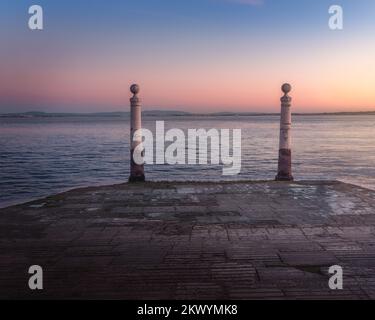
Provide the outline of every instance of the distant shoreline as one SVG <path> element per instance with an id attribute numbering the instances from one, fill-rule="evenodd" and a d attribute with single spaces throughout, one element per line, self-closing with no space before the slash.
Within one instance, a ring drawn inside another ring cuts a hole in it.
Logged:
<path id="1" fill-rule="evenodd" d="M 57 113 L 37 112 L 14 113 L 6 113 L 0 114 L 0 118 L 52 118 L 75 117 L 129 117 L 130 112 L 108 112 L 86 113 Z M 163 116 L 186 117 L 234 117 L 257 116 L 279 116 L 279 113 L 268 113 L 246 112 L 230 112 L 204 113 L 193 113 L 178 111 L 143 111 L 143 116 Z M 333 116 L 331 115 L 340 116 L 363 115 L 375 115 L 375 111 L 365 111 L 363 112 L 337 112 L 315 113 L 293 113 L 294 116 Z"/>

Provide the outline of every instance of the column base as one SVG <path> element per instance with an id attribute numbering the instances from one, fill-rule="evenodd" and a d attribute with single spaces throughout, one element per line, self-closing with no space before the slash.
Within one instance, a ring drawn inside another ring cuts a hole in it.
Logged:
<path id="1" fill-rule="evenodd" d="M 276 181 L 293 181 L 294 179 L 292 175 L 292 154 L 290 149 L 280 149 L 279 152 L 278 169 L 278 173 L 276 177 Z"/>
<path id="2" fill-rule="evenodd" d="M 275 181 L 294 181 L 294 177 L 293 176 L 281 175 L 277 175 L 275 179 Z"/>
<path id="3" fill-rule="evenodd" d="M 130 176 L 128 180 L 129 184 L 130 183 L 145 182 L 145 176 L 143 175 L 141 176 Z"/>

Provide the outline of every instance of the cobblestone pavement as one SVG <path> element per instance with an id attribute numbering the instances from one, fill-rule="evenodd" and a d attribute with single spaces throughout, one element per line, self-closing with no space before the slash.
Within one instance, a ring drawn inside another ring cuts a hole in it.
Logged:
<path id="1" fill-rule="evenodd" d="M 315 299 L 375 299 L 375 192 L 339 182 L 311 182 L 289 183 L 267 182 L 239 182 L 233 183 L 153 183 L 99 187 L 75 190 L 29 203 L 0 210 L 0 298 L 63 298 L 168 299 Z M 37 292 L 28 290 L 29 265 L 41 265 L 44 271 L 44 290 Z M 328 267 L 337 264 L 344 268 L 344 290 L 334 291 L 328 288 Z"/>

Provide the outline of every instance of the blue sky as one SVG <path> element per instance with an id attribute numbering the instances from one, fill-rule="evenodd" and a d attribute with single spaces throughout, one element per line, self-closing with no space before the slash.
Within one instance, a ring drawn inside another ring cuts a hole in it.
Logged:
<path id="1" fill-rule="evenodd" d="M 367 98 L 360 101 L 361 106 L 368 108 L 375 104 L 370 94 L 362 88 L 368 86 L 369 76 L 366 71 L 374 67 L 365 52 L 372 53 L 375 31 L 375 0 L 142 0 L 128 1 L 102 0 L 26 1 L 2 0 L 0 4 L 0 66 L 3 70 L 0 91 L 0 112 L 25 110 L 35 106 L 51 111 L 96 111 L 104 109 L 118 109 L 128 98 L 127 85 L 133 81 L 139 82 L 146 89 L 145 108 L 173 109 L 200 108 L 223 110 L 232 107 L 239 110 L 270 111 L 276 108 L 278 91 L 274 100 L 268 99 L 269 93 L 263 86 L 269 85 L 270 90 L 277 90 L 280 82 L 284 80 L 293 81 L 300 85 L 300 107 L 309 111 L 315 106 L 338 109 L 341 99 L 336 106 L 328 92 L 324 92 L 321 99 L 306 101 L 302 96 L 310 97 L 317 93 L 320 75 L 327 91 L 330 85 L 333 92 L 348 92 L 345 83 L 335 84 L 335 79 L 325 82 L 327 72 L 348 68 L 348 81 L 368 81 L 353 94 Z M 44 29 L 41 33 L 27 29 L 28 7 L 33 4 L 40 4 L 44 10 Z M 343 5 L 344 11 L 344 31 L 332 32 L 328 27 L 328 7 L 333 4 Z M 252 94 L 246 92 L 246 87 L 255 86 L 259 77 L 259 87 L 253 90 L 260 93 L 255 101 L 251 101 Z M 207 88 L 207 97 L 201 100 L 191 98 L 205 93 L 201 86 L 209 87 L 217 85 L 217 90 Z M 346 104 L 342 108 L 356 108 L 354 101 Z M 82 93 L 77 92 L 76 87 L 82 85 Z M 301 72 L 306 72 L 306 79 L 302 79 Z M 224 87 L 228 89 L 225 96 L 222 92 Z M 358 58 L 362 64 L 356 67 Z"/>

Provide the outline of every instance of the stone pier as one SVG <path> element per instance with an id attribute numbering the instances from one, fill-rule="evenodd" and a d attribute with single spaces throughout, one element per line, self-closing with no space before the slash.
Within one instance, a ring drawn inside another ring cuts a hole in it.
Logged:
<path id="1" fill-rule="evenodd" d="M 36 201 L 0 210 L 0 299 L 20 298 L 43 299 L 59 298 L 152 299 L 375 299 L 375 191 L 337 182 L 244 182 L 214 183 L 154 183 L 128 184 L 78 189 Z M 28 289 L 28 268 L 32 265 L 41 265 L 44 273 L 44 290 L 35 293 Z M 340 265 L 344 271 L 344 290 L 330 290 L 328 268 L 333 265 Z"/>

